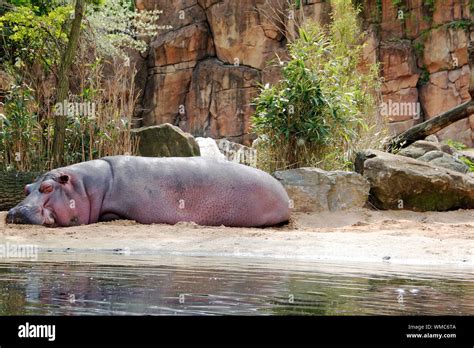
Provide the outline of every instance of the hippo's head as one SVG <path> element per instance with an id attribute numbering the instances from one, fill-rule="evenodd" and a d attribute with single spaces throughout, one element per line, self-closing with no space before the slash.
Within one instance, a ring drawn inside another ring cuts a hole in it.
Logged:
<path id="1" fill-rule="evenodd" d="M 6 223 L 29 224 L 43 225 L 49 227 L 77 225 L 79 221 L 76 215 L 75 202 L 75 192 L 72 184 L 70 175 L 57 171 L 52 171 L 40 177 L 33 183 L 25 186 L 25 190 L 26 197 L 23 201 L 9 211 L 6 219 Z"/>

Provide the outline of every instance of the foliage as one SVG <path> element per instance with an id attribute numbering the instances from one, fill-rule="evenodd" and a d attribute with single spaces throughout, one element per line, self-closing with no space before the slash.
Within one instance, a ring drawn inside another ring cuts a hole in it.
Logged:
<path id="1" fill-rule="evenodd" d="M 462 143 L 451 139 L 448 139 L 444 141 L 444 142 L 451 147 L 457 150 L 464 150 L 468 147 L 466 145 Z"/>
<path id="2" fill-rule="evenodd" d="M 423 65 L 423 66 L 420 70 L 420 75 L 418 83 L 420 85 L 424 85 L 428 83 L 430 78 L 430 74 L 426 66 L 427 65 Z"/>
<path id="3" fill-rule="evenodd" d="M 55 8 L 59 6 L 63 6 L 67 4 L 67 0 L 7 0 L 6 3 L 13 7 L 28 7 L 33 9 L 36 15 L 42 15 L 46 14 L 50 12 Z M 1 6 L 1 0 L 0 3 Z"/>
<path id="4" fill-rule="evenodd" d="M 57 7 L 45 14 L 37 14 L 39 8 L 33 7 L 20 6 L 13 11 L 8 12 L 0 18 L 0 29 L 4 43 L 3 48 L 4 52 L 4 56 L 8 57 L 10 61 L 16 64 L 22 64 L 22 60 L 31 65 L 39 60 L 43 63 L 45 68 L 50 69 L 59 61 L 61 51 L 66 42 L 67 37 L 63 29 L 65 23 L 71 14 L 72 8 L 68 6 L 61 6 Z"/>
<path id="5" fill-rule="evenodd" d="M 68 115 L 66 129 L 66 164 L 70 164 L 109 155 L 136 153 L 138 143 L 131 133 L 133 124 L 134 106 L 139 93 L 135 88 L 134 75 L 136 71 L 129 58 L 132 50 L 146 48 L 146 40 L 157 33 L 156 20 L 158 11 L 136 13 L 130 9 L 131 0 L 88 0 L 89 7 L 81 33 L 79 49 L 70 78 L 70 90 L 67 102 L 92 105 L 95 111 L 93 115 L 73 113 Z M 51 149 L 55 130 L 53 125 L 58 105 L 55 100 L 56 78 L 62 53 L 67 44 L 67 36 L 73 11 L 69 1 L 54 1 L 40 8 L 41 0 L 19 0 L 0 17 L 0 30 L 3 52 L 0 68 L 15 77 L 16 81 L 5 97 L 4 115 L 0 115 L 0 153 L 3 169 L 31 170 L 38 171 L 51 169 Z"/>
<path id="6" fill-rule="evenodd" d="M 470 20 L 466 19 L 462 19 L 464 20 L 458 20 L 448 23 L 448 28 L 457 29 L 468 30 L 470 27 L 474 22 Z"/>
<path id="7" fill-rule="evenodd" d="M 423 42 L 416 42 L 415 44 L 414 42 L 413 48 L 417 57 L 421 58 L 423 55 L 425 47 Z"/>
<path id="8" fill-rule="evenodd" d="M 259 166 L 267 171 L 305 166 L 318 166 L 325 169 L 348 168 L 351 164 L 353 152 L 370 143 L 374 148 L 382 133 L 376 114 L 376 99 L 373 93 L 379 87 L 378 70 L 377 65 L 369 65 L 362 73 L 362 37 L 357 20 L 359 9 L 354 8 L 349 0 L 332 0 L 332 23 L 325 29 L 314 23 L 308 22 L 300 30 L 298 39 L 288 45 L 290 60 L 286 62 L 280 61 L 283 79 L 276 84 L 263 86 L 255 101 L 256 111 L 252 119 L 254 132 L 261 137 L 259 149 Z"/>
<path id="9" fill-rule="evenodd" d="M 466 164 L 469 168 L 470 173 L 471 172 L 474 172 L 474 162 L 469 159 L 469 158 L 464 156 L 460 156 L 459 159 L 460 160 Z"/>
<path id="10" fill-rule="evenodd" d="M 464 144 L 460 142 L 450 139 L 448 139 L 443 142 L 445 143 L 451 147 L 459 151 L 467 149 L 468 147 Z M 474 172 L 474 162 L 473 162 L 467 157 L 463 156 L 459 156 L 459 160 L 463 162 L 469 167 L 469 171 Z"/>
<path id="11" fill-rule="evenodd" d="M 102 6 L 88 9 L 87 17 L 90 27 L 86 33 L 87 37 L 96 43 L 98 51 L 105 56 L 127 58 L 127 49 L 132 49 L 143 53 L 147 47 L 146 39 L 154 36 L 157 34 L 159 27 L 157 23 L 161 11 L 157 10 L 151 11 L 143 11 L 139 12 L 130 8 L 130 0 L 105 0 Z"/>
<path id="12" fill-rule="evenodd" d="M 431 14 L 434 13 L 436 5 L 436 0 L 424 0 L 423 2 L 423 6 L 428 9 L 428 10 Z"/>

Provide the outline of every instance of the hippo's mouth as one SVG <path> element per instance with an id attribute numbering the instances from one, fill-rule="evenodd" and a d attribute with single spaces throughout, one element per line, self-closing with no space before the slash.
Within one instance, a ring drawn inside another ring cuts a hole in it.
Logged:
<path id="1" fill-rule="evenodd" d="M 42 211 L 43 219 L 43 225 L 47 227 L 56 227 L 56 220 L 53 212 L 48 208 L 47 207 L 43 207 Z"/>

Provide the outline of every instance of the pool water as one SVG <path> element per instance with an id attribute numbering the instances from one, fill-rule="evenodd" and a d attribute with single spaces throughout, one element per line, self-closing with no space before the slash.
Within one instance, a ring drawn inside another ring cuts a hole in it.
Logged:
<path id="1" fill-rule="evenodd" d="M 474 281 L 471 268 L 410 267 L 383 263 L 379 265 L 363 264 L 310 263 L 279 260 L 221 259 L 209 257 L 149 257 L 135 259 L 129 256 L 114 255 L 92 260 L 88 257 L 62 258 L 52 257 L 48 260 L 34 261 L 0 261 L 0 315 L 224 315 L 474 315 Z"/>

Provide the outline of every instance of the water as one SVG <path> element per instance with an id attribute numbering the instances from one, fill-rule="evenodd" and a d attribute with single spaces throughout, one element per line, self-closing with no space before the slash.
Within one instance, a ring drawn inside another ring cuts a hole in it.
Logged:
<path id="1" fill-rule="evenodd" d="M 137 258 L 115 255 L 100 258 L 88 256 L 79 258 L 76 254 L 75 258 L 51 256 L 50 260 L 0 263 L 0 315 L 221 315 L 401 315 L 474 315 L 474 281 L 471 269 L 429 268 L 412 267 L 383 264 L 375 266 L 368 264 L 351 265 L 347 264 L 308 263 L 291 261 L 270 261 L 239 259 L 222 259 L 199 257 Z"/>

